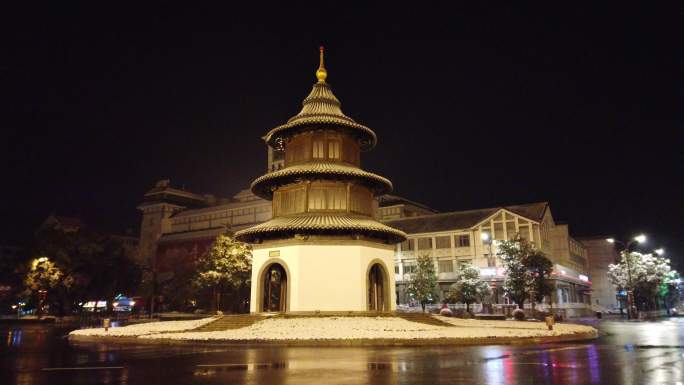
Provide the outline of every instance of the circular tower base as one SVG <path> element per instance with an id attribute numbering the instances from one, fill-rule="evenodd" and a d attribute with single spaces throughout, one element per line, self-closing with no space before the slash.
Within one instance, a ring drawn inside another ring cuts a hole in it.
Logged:
<path id="1" fill-rule="evenodd" d="M 394 246 L 365 241 L 343 241 L 337 240 L 329 242 L 286 241 L 255 245 L 253 252 L 251 298 L 250 309 L 251 313 L 270 312 L 389 311 L 396 310 L 396 298 L 394 272 Z"/>

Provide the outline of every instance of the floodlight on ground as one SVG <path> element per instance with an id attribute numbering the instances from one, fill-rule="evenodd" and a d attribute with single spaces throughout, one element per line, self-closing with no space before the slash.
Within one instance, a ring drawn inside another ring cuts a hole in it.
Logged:
<path id="1" fill-rule="evenodd" d="M 606 241 L 610 243 L 615 243 L 615 239 L 613 238 L 607 238 Z"/>

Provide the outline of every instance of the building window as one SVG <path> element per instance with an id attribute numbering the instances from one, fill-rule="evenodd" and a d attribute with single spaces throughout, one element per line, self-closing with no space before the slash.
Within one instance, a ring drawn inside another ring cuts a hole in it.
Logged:
<path id="1" fill-rule="evenodd" d="M 277 215 L 283 215 L 304 212 L 306 203 L 305 197 L 306 193 L 304 188 L 299 188 L 294 190 L 276 191 L 273 198 L 273 206 Z"/>
<path id="2" fill-rule="evenodd" d="M 519 228 L 519 233 L 522 239 L 529 240 L 530 240 L 529 227 L 528 225 L 520 225 Z"/>
<path id="3" fill-rule="evenodd" d="M 515 238 L 516 232 L 515 222 L 513 221 L 507 221 L 506 224 L 506 236 L 509 240 Z"/>
<path id="4" fill-rule="evenodd" d="M 439 273 L 451 273 L 454 271 L 453 268 L 453 261 L 451 260 L 439 260 L 438 265 Z"/>
<path id="5" fill-rule="evenodd" d="M 432 248 L 432 238 L 420 238 L 419 237 L 417 246 L 418 250 L 431 250 Z"/>
<path id="6" fill-rule="evenodd" d="M 504 227 L 502 222 L 495 222 L 494 225 L 494 239 L 497 240 L 505 240 Z"/>
<path id="7" fill-rule="evenodd" d="M 457 247 L 469 247 L 470 245 L 470 236 L 468 235 L 460 235 L 458 236 L 457 237 Z"/>
<path id="8" fill-rule="evenodd" d="M 439 236 L 435 238 L 436 244 L 436 248 L 439 249 L 450 249 L 451 247 L 451 237 L 447 236 Z"/>
<path id="9" fill-rule="evenodd" d="M 574 254 L 570 253 L 570 258 L 573 262 L 583 266 L 587 265 L 586 264 L 586 259 L 581 256 Z"/>
<path id="10" fill-rule="evenodd" d="M 394 271 L 395 269 L 395 274 L 399 274 L 399 266 L 397 265 L 395 265 Z"/>
<path id="11" fill-rule="evenodd" d="M 401 250 L 404 251 L 414 251 L 415 249 L 415 240 L 413 239 L 407 239 L 407 240 L 401 243 Z"/>
<path id="12" fill-rule="evenodd" d="M 311 188 L 309 191 L 309 209 L 318 210 L 346 210 L 346 188 L 342 187 L 332 187 L 330 188 Z"/>
<path id="13" fill-rule="evenodd" d="M 463 267 L 464 265 L 468 265 L 472 264 L 472 260 L 468 259 L 463 259 L 465 260 L 460 260 L 458 261 L 458 265 L 459 269 Z"/>
<path id="14" fill-rule="evenodd" d="M 329 141 L 328 144 L 328 158 L 331 159 L 340 159 L 340 142 L 336 141 Z"/>
<path id="15" fill-rule="evenodd" d="M 324 142 L 322 141 L 314 141 L 313 144 L 313 158 L 324 158 Z"/>
<path id="16" fill-rule="evenodd" d="M 372 214 L 372 207 L 373 199 L 372 195 L 368 189 L 362 186 L 352 185 L 350 189 L 350 211 L 370 215 Z"/>
<path id="17" fill-rule="evenodd" d="M 411 274 L 415 273 L 416 269 L 416 265 L 414 264 L 404 264 L 403 269 L 404 274 Z"/>

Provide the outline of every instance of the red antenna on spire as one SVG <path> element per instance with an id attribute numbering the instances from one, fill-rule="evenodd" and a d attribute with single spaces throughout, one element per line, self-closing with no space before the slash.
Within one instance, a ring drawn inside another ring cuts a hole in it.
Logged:
<path id="1" fill-rule="evenodd" d="M 316 72 L 316 76 L 318 80 L 319 83 L 325 83 L 325 79 L 327 78 L 327 72 L 324 65 L 324 47 L 321 45 L 319 48 L 320 53 L 319 55 L 320 59 L 319 66 L 318 70 Z"/>

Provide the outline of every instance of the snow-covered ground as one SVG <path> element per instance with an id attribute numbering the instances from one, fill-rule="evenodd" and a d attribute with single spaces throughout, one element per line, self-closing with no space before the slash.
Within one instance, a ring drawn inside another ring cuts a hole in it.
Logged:
<path id="1" fill-rule="evenodd" d="M 72 331 L 69 335 L 86 336 L 104 336 L 127 337 L 134 337 L 148 335 L 158 333 L 176 332 L 196 329 L 197 328 L 215 320 L 216 319 L 212 317 L 195 320 L 169 321 L 154 322 L 130 325 L 128 326 L 111 328 L 107 331 L 102 328 L 81 329 Z"/>
<path id="2" fill-rule="evenodd" d="M 438 318 L 456 327 L 438 326 L 408 321 L 397 317 L 335 317 L 269 318 L 243 328 L 222 331 L 198 332 L 192 330 L 215 320 L 211 318 L 188 321 L 171 321 L 132 325 L 118 328 L 111 328 L 106 333 L 103 328 L 75 330 L 70 335 L 81 336 L 99 336 L 136 337 L 144 339 L 205 340 L 267 340 L 271 341 L 300 340 L 413 339 L 462 339 L 504 337 L 541 337 L 579 334 L 596 332 L 593 328 L 581 325 L 565 324 L 556 324 L 553 331 L 548 331 L 546 325 L 539 322 L 496 321 L 468 320 L 438 316 Z"/>
<path id="3" fill-rule="evenodd" d="M 559 324 L 555 326 L 553 331 L 548 331 L 544 323 L 505 321 L 485 321 L 442 318 L 458 327 L 436 326 L 408 321 L 400 318 L 390 317 L 307 317 L 305 318 L 273 318 L 264 320 L 244 328 L 231 330 L 207 332 L 194 332 L 146 334 L 140 338 L 191 340 L 269 340 L 273 341 L 284 340 L 343 340 L 366 339 L 438 339 L 447 338 L 462 339 L 500 337 L 538 337 L 568 335 L 595 332 L 593 328 L 581 325 Z"/>

